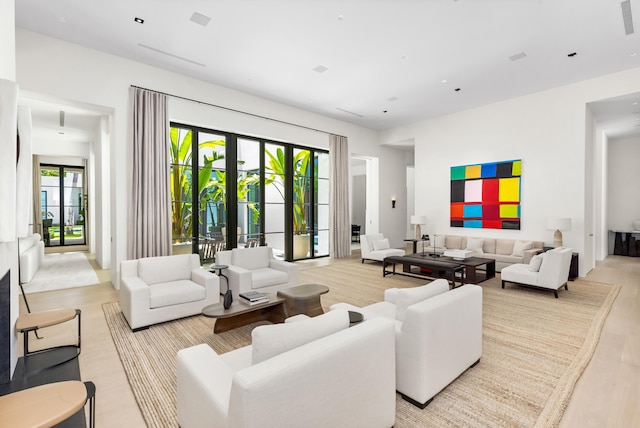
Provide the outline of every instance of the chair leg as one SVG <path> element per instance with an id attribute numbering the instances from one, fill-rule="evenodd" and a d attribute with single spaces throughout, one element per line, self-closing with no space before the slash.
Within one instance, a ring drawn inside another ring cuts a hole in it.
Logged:
<path id="1" fill-rule="evenodd" d="M 505 281 L 503 280 L 502 279 L 501 283 L 503 290 L 505 287 Z"/>
<path id="2" fill-rule="evenodd" d="M 96 388 L 94 383 L 90 381 L 86 381 L 88 382 L 84 382 L 87 393 L 87 400 L 89 403 L 89 428 L 95 428 L 95 402 Z"/>
<path id="3" fill-rule="evenodd" d="M 555 298 L 558 298 L 558 292 L 559 291 L 555 290 L 554 291 Z"/>

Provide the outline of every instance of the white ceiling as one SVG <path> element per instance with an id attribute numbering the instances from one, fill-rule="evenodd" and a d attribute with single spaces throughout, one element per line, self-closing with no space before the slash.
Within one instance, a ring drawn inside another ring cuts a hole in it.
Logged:
<path id="1" fill-rule="evenodd" d="M 16 5 L 16 26 L 318 113 L 380 131 L 434 116 L 450 113 L 626 69 L 640 67 L 640 21 L 633 19 L 638 31 L 626 36 L 620 0 L 220 0 L 216 1 L 124 0 L 98 1 L 76 0 L 17 0 Z M 640 129 L 626 122 L 616 125 L 618 136 Z M 207 26 L 192 22 L 194 12 L 208 19 Z M 609 115 L 608 105 L 604 103 L 595 109 L 597 115 Z M 634 16 L 640 16 L 639 6 L 630 4 Z M 619 114 L 632 114 L 632 106 Z M 319 66 L 327 69 L 322 73 L 313 70 Z M 137 17 L 144 19 L 143 25 L 133 20 Z"/>

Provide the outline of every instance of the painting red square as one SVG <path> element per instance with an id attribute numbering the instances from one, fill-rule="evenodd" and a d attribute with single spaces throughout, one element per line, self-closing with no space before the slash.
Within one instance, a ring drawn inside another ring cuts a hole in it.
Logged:
<path id="1" fill-rule="evenodd" d="M 483 185 L 482 194 L 483 202 L 498 202 L 499 198 L 499 179 L 486 179 L 483 181 Z"/>

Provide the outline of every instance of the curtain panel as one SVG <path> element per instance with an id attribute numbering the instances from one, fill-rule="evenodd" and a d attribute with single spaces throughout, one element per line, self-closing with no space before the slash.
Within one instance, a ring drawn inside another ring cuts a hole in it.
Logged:
<path id="1" fill-rule="evenodd" d="M 33 169 L 32 158 L 32 125 L 31 108 L 24 106 L 19 106 L 18 111 L 17 121 L 18 129 L 20 154 L 17 165 L 17 193 L 16 210 L 17 222 L 16 229 L 18 237 L 26 237 L 31 233 L 35 232 L 35 228 L 30 228 L 30 222 L 33 211 L 32 206 L 33 198 L 32 173 Z"/>
<path id="2" fill-rule="evenodd" d="M 171 255 L 171 214 L 169 176 L 169 125 L 166 95 L 143 89 L 131 87 L 129 91 L 132 116 L 131 120 L 132 154 L 131 158 L 132 184 L 129 208 L 128 233 L 128 259 L 134 259 L 157 256 Z"/>
<path id="3" fill-rule="evenodd" d="M 351 229 L 349 211 L 349 158 L 348 139 L 342 136 L 330 135 L 330 258 L 342 258 L 350 256 L 351 251 L 350 247 L 351 233 Z"/>

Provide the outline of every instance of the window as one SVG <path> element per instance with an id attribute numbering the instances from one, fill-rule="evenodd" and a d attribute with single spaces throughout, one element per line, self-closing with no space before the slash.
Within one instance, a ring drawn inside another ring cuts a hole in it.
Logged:
<path id="1" fill-rule="evenodd" d="M 204 246 L 211 242 L 223 242 L 226 248 L 241 247 L 254 240 L 272 247 L 276 256 L 291 260 L 328 255 L 328 153 L 324 151 L 178 124 L 171 124 L 171 188 L 174 253 L 186 250 L 202 254 Z"/>

